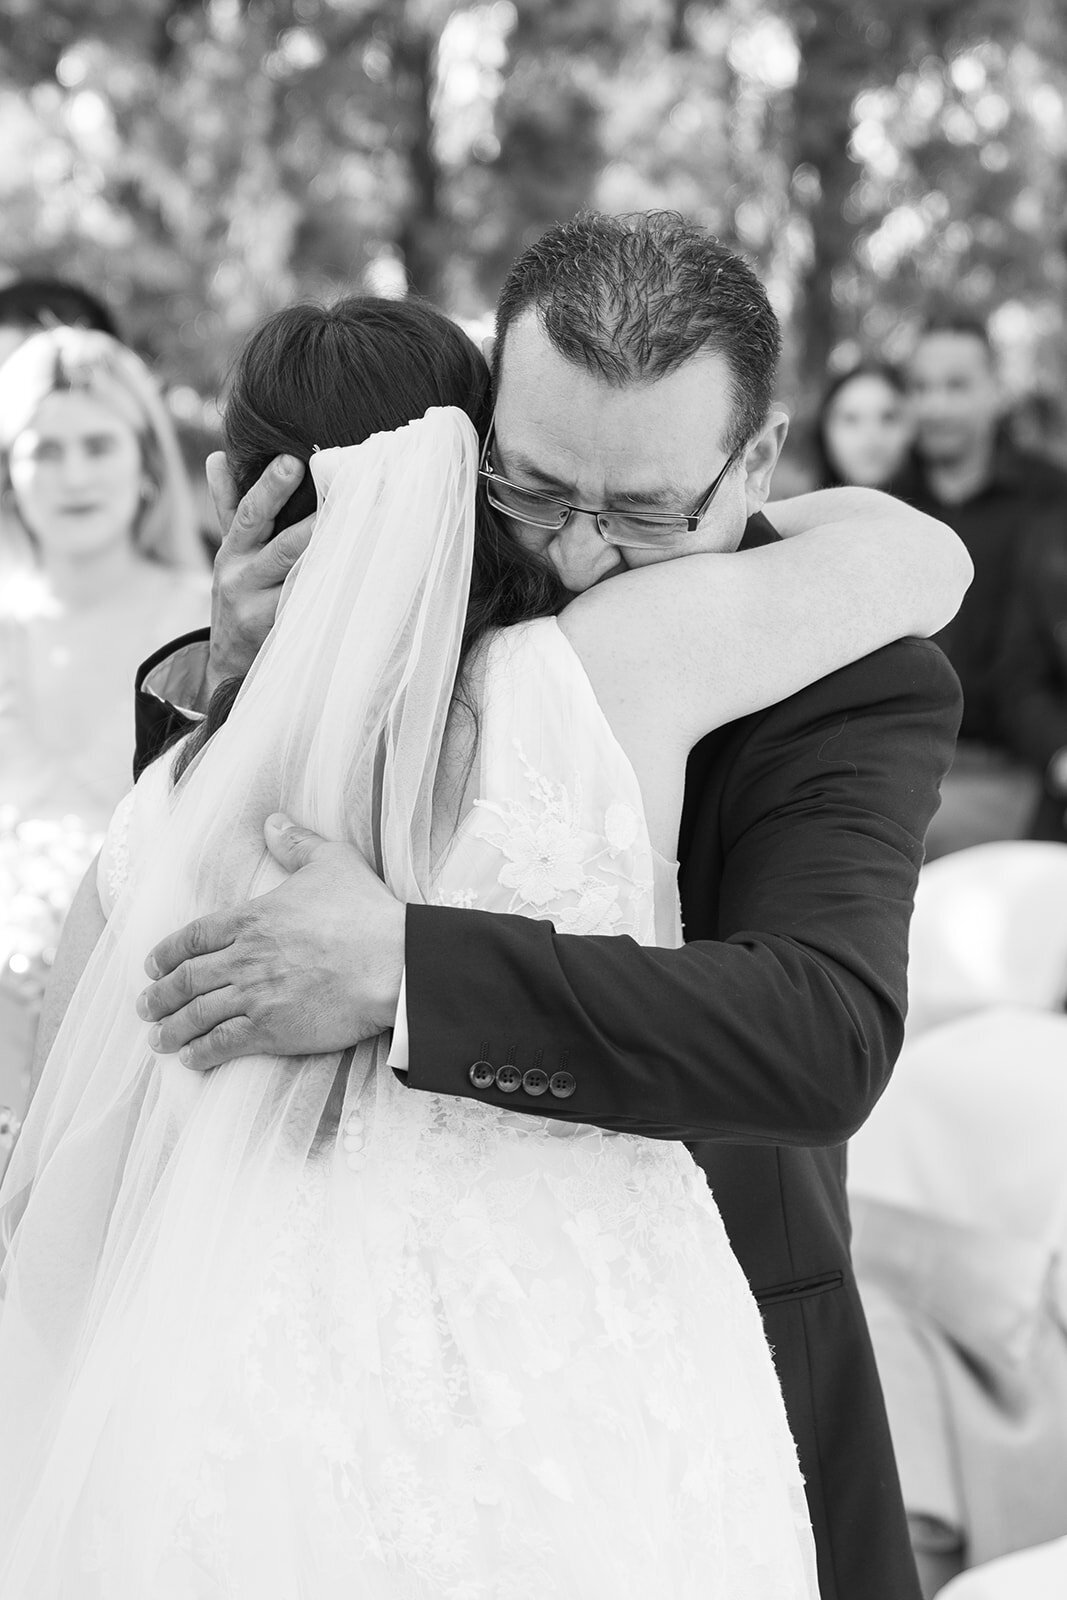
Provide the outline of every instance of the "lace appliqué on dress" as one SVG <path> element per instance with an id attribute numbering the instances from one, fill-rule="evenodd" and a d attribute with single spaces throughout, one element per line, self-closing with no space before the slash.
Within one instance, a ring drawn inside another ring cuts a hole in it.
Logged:
<path id="1" fill-rule="evenodd" d="M 130 829 L 138 790 L 134 787 L 119 801 L 109 824 L 98 863 L 97 884 L 101 905 L 106 915 L 110 915 L 123 891 L 129 883 L 131 874 Z"/>
<path id="2" fill-rule="evenodd" d="M 509 893 L 495 909 L 551 920 L 559 932 L 570 934 L 627 934 L 645 938 L 654 869 L 642 816 L 625 801 L 613 800 L 600 810 L 587 802 L 581 770 L 577 766 L 569 783 L 555 780 L 528 761 L 519 738 L 511 743 L 527 785 L 526 795 L 500 801 L 481 797 L 474 802 L 473 829 L 505 859 L 497 874 L 497 884 Z M 435 903 L 466 907 L 484 903 L 484 884 L 479 894 L 474 888 L 438 890 Z"/>

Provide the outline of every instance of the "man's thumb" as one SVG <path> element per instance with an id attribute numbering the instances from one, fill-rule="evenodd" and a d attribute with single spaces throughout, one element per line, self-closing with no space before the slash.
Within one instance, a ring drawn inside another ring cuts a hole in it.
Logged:
<path id="1" fill-rule="evenodd" d="M 291 873 L 309 865 L 317 850 L 325 841 L 311 830 L 296 825 L 284 813 L 276 813 L 268 817 L 264 825 L 264 838 L 271 855 Z"/>

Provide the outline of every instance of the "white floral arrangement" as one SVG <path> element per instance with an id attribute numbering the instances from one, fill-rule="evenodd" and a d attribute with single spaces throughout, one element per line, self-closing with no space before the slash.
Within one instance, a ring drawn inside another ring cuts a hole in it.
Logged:
<path id="1" fill-rule="evenodd" d="M 0 806 L 0 972 L 25 980 L 39 972 L 41 985 L 54 957 L 63 922 L 84 872 L 101 844 L 101 836 L 86 829 L 80 818 L 71 815 L 56 821 L 22 817 L 14 806 Z"/>

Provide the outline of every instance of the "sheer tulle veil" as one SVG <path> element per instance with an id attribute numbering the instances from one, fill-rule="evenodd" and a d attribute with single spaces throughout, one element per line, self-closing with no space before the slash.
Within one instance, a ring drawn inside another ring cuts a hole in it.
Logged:
<path id="1" fill-rule="evenodd" d="M 73 997 L 0 1191 L 0 1592 L 9 1596 L 64 1593 L 60 1528 L 92 1516 L 90 1480 L 125 1486 L 124 1571 L 147 1570 L 168 1514 L 163 1483 L 137 1482 L 138 1453 L 162 1424 L 181 1438 L 180 1416 L 167 1417 L 167 1384 L 187 1396 L 226 1353 L 227 1308 L 247 1303 L 309 1151 L 337 1140 L 339 1122 L 358 1098 L 363 1106 L 386 1071 L 381 1039 L 340 1057 L 242 1059 L 204 1076 L 153 1055 L 134 1009 L 146 953 L 165 933 L 206 912 L 267 892 L 282 876 L 262 845 L 263 820 L 280 809 L 327 837 L 356 843 L 400 897 L 416 901 L 428 895 L 433 784 L 458 666 L 471 569 L 478 443 L 469 418 L 444 407 L 398 431 L 313 457 L 320 509 L 311 545 L 287 583 L 277 621 L 225 724 L 175 787 Z M 115 1428 L 116 1396 L 121 1393 L 122 1427 Z"/>

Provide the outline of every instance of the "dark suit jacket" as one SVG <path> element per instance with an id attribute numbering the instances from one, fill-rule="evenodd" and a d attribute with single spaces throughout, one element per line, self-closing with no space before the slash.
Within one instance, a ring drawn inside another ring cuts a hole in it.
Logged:
<path id="1" fill-rule="evenodd" d="M 1067 746 L 1067 521 L 1060 515 L 1030 529 L 1019 553 L 1017 582 L 1007 609 L 1003 633 L 1003 646 L 996 677 L 999 716 L 1006 743 L 1044 778 L 1043 794 L 1030 828 L 1030 837 L 1067 843 L 1067 797 L 1050 791 L 1046 770 L 1053 755 Z"/>
<path id="2" fill-rule="evenodd" d="M 680 844 L 682 902 L 688 943 L 681 952 L 642 947 L 625 938 L 563 936 L 544 921 L 424 906 L 408 908 L 406 953 L 411 1087 L 483 1099 L 504 1107 L 689 1143 L 709 1179 L 734 1247 L 762 1306 L 806 1480 L 818 1550 L 822 1600 L 919 1600 L 878 1378 L 850 1267 L 844 1143 L 876 1103 L 900 1047 L 906 1003 L 906 939 L 923 842 L 961 715 L 958 682 L 936 645 L 904 640 L 822 681 L 770 710 L 722 728 L 697 746 L 690 760 Z M 473 1061 L 568 1071 L 576 1085 L 569 1098 L 475 1089 L 468 1074 Z M 141 731 L 151 739 L 162 711 L 141 699 Z M 747 543 L 774 536 L 764 524 L 750 526 Z"/>

